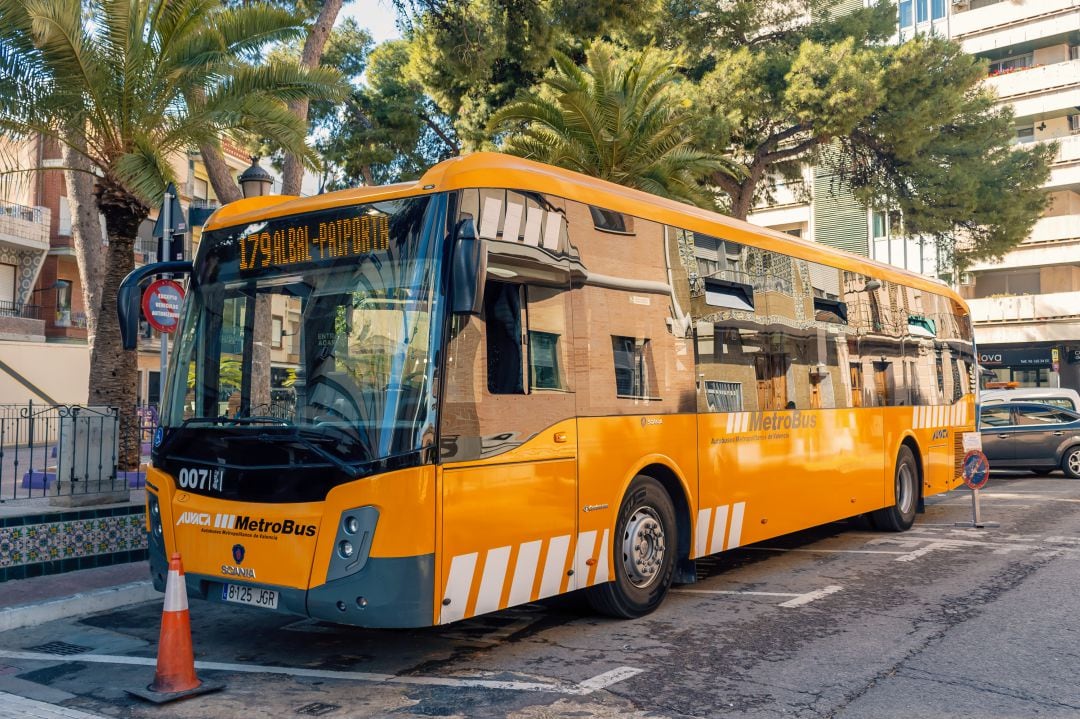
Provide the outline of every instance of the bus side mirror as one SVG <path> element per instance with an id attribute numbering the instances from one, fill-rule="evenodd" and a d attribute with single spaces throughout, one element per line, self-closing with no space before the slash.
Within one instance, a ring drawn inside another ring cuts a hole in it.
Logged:
<path id="1" fill-rule="evenodd" d="M 164 273 L 183 274 L 191 274 L 193 264 L 189 261 L 170 261 L 150 264 L 137 268 L 124 278 L 120 285 L 117 296 L 117 306 L 123 349 L 128 350 L 136 349 L 137 345 L 139 322 L 143 291 L 141 285 L 144 279 L 152 275 Z"/>
<path id="2" fill-rule="evenodd" d="M 455 228 L 450 278 L 450 311 L 455 314 L 470 314 L 477 315 L 481 313 L 486 275 L 487 255 L 483 240 L 477 237 L 473 220 L 468 217 L 458 222 Z"/>

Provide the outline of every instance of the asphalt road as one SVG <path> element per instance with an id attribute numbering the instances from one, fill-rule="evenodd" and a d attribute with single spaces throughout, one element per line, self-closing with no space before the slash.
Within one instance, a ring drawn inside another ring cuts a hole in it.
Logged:
<path id="1" fill-rule="evenodd" d="M 701 565 L 699 583 L 677 588 L 654 615 L 632 622 L 593 617 L 571 601 L 516 609 L 446 627 L 414 631 L 377 631 L 338 627 L 247 608 L 192 602 L 191 611 L 198 660 L 212 663 L 200 676 L 228 683 L 225 691 L 160 707 L 144 704 L 123 690 L 150 681 L 160 613 L 160 602 L 0 635 L 0 675 L 9 690 L 102 715 L 124 717 L 365 717 L 369 716 L 568 717 L 1066 717 L 1080 717 L 1080 482 L 1055 475 L 995 474 L 982 495 L 983 519 L 1001 526 L 977 530 L 953 526 L 971 518 L 970 492 L 963 490 L 932 499 L 912 530 L 902 534 L 877 533 L 857 521 L 835 524 L 731 552 Z M 50 641 L 76 645 L 69 656 L 41 656 Z"/>

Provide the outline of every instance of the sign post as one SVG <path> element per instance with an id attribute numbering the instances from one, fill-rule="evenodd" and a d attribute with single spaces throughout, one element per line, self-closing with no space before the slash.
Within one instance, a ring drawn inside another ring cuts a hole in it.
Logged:
<path id="1" fill-rule="evenodd" d="M 964 482 L 972 491 L 972 522 L 956 522 L 955 526 L 979 528 L 1000 526 L 995 522 L 983 522 L 981 518 L 979 490 L 988 482 L 990 469 L 988 459 L 980 449 L 971 449 L 964 457 L 962 468 Z"/>
<path id="2" fill-rule="evenodd" d="M 154 227 L 153 236 L 161 239 L 159 261 L 170 261 L 183 258 L 184 236 L 188 229 L 179 200 L 177 191 L 173 183 L 169 183 L 163 195 L 163 201 Z M 168 361 L 168 343 L 167 332 L 157 327 L 151 320 L 150 325 L 162 332 L 160 339 L 160 371 L 159 386 L 163 386 Z M 173 240 L 180 242 L 178 247 L 174 249 Z M 164 275 L 163 279 L 168 279 L 172 275 Z M 149 322 L 149 313 L 146 314 Z"/>

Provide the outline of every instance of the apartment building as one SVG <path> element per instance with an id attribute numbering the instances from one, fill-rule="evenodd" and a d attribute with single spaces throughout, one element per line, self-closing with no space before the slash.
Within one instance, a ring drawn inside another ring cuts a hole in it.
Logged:
<path id="1" fill-rule="evenodd" d="M 72 237 L 72 215 L 62 170 L 59 150 L 56 144 L 35 139 L 6 149 L 16 168 L 42 168 L 13 176 L 22 179 L 0 185 L 0 403 L 44 402 L 49 403 L 86 403 L 89 366 L 86 315 L 80 274 Z M 203 222 L 219 205 L 199 153 L 193 152 L 171 158 L 181 207 L 191 229 L 185 238 L 185 256 L 190 258 L 199 244 Z M 282 300 L 272 308 L 271 351 L 272 379 L 278 387 L 289 384 L 289 368 L 297 365 L 296 332 L 299 311 Z M 144 322 L 140 328 L 138 397 L 141 403 L 156 404 L 160 396 L 160 334 Z M 161 252 L 159 239 L 153 236 L 157 207 L 140 228 L 134 251 L 137 266 L 158 261 Z M 222 143 L 226 162 L 237 176 L 252 162 L 243 148 L 227 142 Z M 305 194 L 316 191 L 314 176 L 305 177 Z M 271 192 L 281 192 L 280 177 L 268 167 L 275 180 Z"/>
<path id="2" fill-rule="evenodd" d="M 1059 147 L 1046 188 L 1051 204 L 1023 243 L 999 262 L 977 264 L 955 278 L 939 260 L 937 248 L 903 233 L 902 217 L 896 212 L 868 212 L 857 204 L 825 167 L 808 168 L 798 192 L 776 193 L 779 200 L 755 209 L 748 219 L 757 224 L 790 231 L 920 273 L 956 282 L 971 306 L 982 365 L 993 373 L 992 379 L 1027 386 L 1062 386 L 1080 389 L 1080 0 L 896 0 L 899 43 L 919 34 L 934 33 L 956 39 L 966 51 L 988 60 L 987 84 L 1016 112 L 1016 143 L 1057 141 Z M 842 0 L 836 7 L 863 5 L 860 0 Z"/>

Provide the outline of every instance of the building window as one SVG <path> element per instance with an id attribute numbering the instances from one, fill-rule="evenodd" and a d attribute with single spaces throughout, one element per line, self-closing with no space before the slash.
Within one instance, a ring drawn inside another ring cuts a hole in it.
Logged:
<path id="1" fill-rule="evenodd" d="M 1041 278 L 1040 269 L 1031 269 L 1013 270 L 979 273 L 976 278 L 974 298 L 983 298 L 997 296 L 1033 295 L 1041 293 Z"/>
<path id="2" fill-rule="evenodd" d="M 592 206 L 589 207 L 595 228 L 602 231 L 626 234 L 633 234 L 633 218 L 618 212 L 613 211 Z"/>
<path id="3" fill-rule="evenodd" d="M 612 336 L 617 396 L 632 398 L 648 398 L 648 348 L 649 340 L 626 337 Z"/>
<path id="4" fill-rule="evenodd" d="M 202 200 L 207 200 L 209 196 L 209 188 L 207 180 L 196 177 L 193 183 L 193 199 Z"/>
<path id="5" fill-rule="evenodd" d="M 558 356 L 558 343 L 559 335 L 547 332 L 529 331 L 530 375 L 530 387 L 536 389 L 562 389 Z"/>
<path id="6" fill-rule="evenodd" d="M 1029 68 L 1034 65 L 1034 58 L 1033 53 L 1028 53 L 1007 58 L 989 63 L 989 75 L 993 76 L 1001 74 L 1005 74 Z"/>
<path id="7" fill-rule="evenodd" d="M 742 393 L 742 383 L 734 382 L 706 380 L 704 383 L 709 411 L 714 412 L 738 412 L 743 410 Z"/>
<path id="8" fill-rule="evenodd" d="M 280 349 L 283 345 L 283 318 L 279 316 L 272 316 L 272 330 L 271 345 L 273 349 Z"/>
<path id="9" fill-rule="evenodd" d="M 872 230 L 874 239 L 886 237 L 887 215 L 886 211 L 875 211 L 872 216 L 873 226 Z"/>
<path id="10" fill-rule="evenodd" d="M 71 315 L 72 309 L 71 304 L 72 294 L 71 289 L 72 285 L 71 281 L 65 280 L 57 280 L 56 285 L 56 315 L 55 324 L 59 327 L 70 327 L 72 323 L 72 319 Z"/>
<path id="11" fill-rule="evenodd" d="M 938 20 L 945 17 L 945 0 L 932 0 L 932 20 Z"/>
<path id="12" fill-rule="evenodd" d="M 913 0 L 900 0 L 899 5 L 899 26 L 902 28 L 908 28 L 913 25 L 912 6 Z"/>
<path id="13" fill-rule="evenodd" d="M 925 22 L 929 19 L 928 4 L 929 0 L 916 0 L 916 22 L 919 23 Z"/>
<path id="14" fill-rule="evenodd" d="M 15 265 L 0 263 L 0 308 L 5 308 L 14 309 L 17 271 L 17 267 Z"/>
<path id="15" fill-rule="evenodd" d="M 1015 131 L 1016 135 L 1016 143 L 1027 143 L 1034 142 L 1035 138 L 1034 130 L 1034 126 L 1027 126 L 1025 127 L 1017 127 Z"/>

